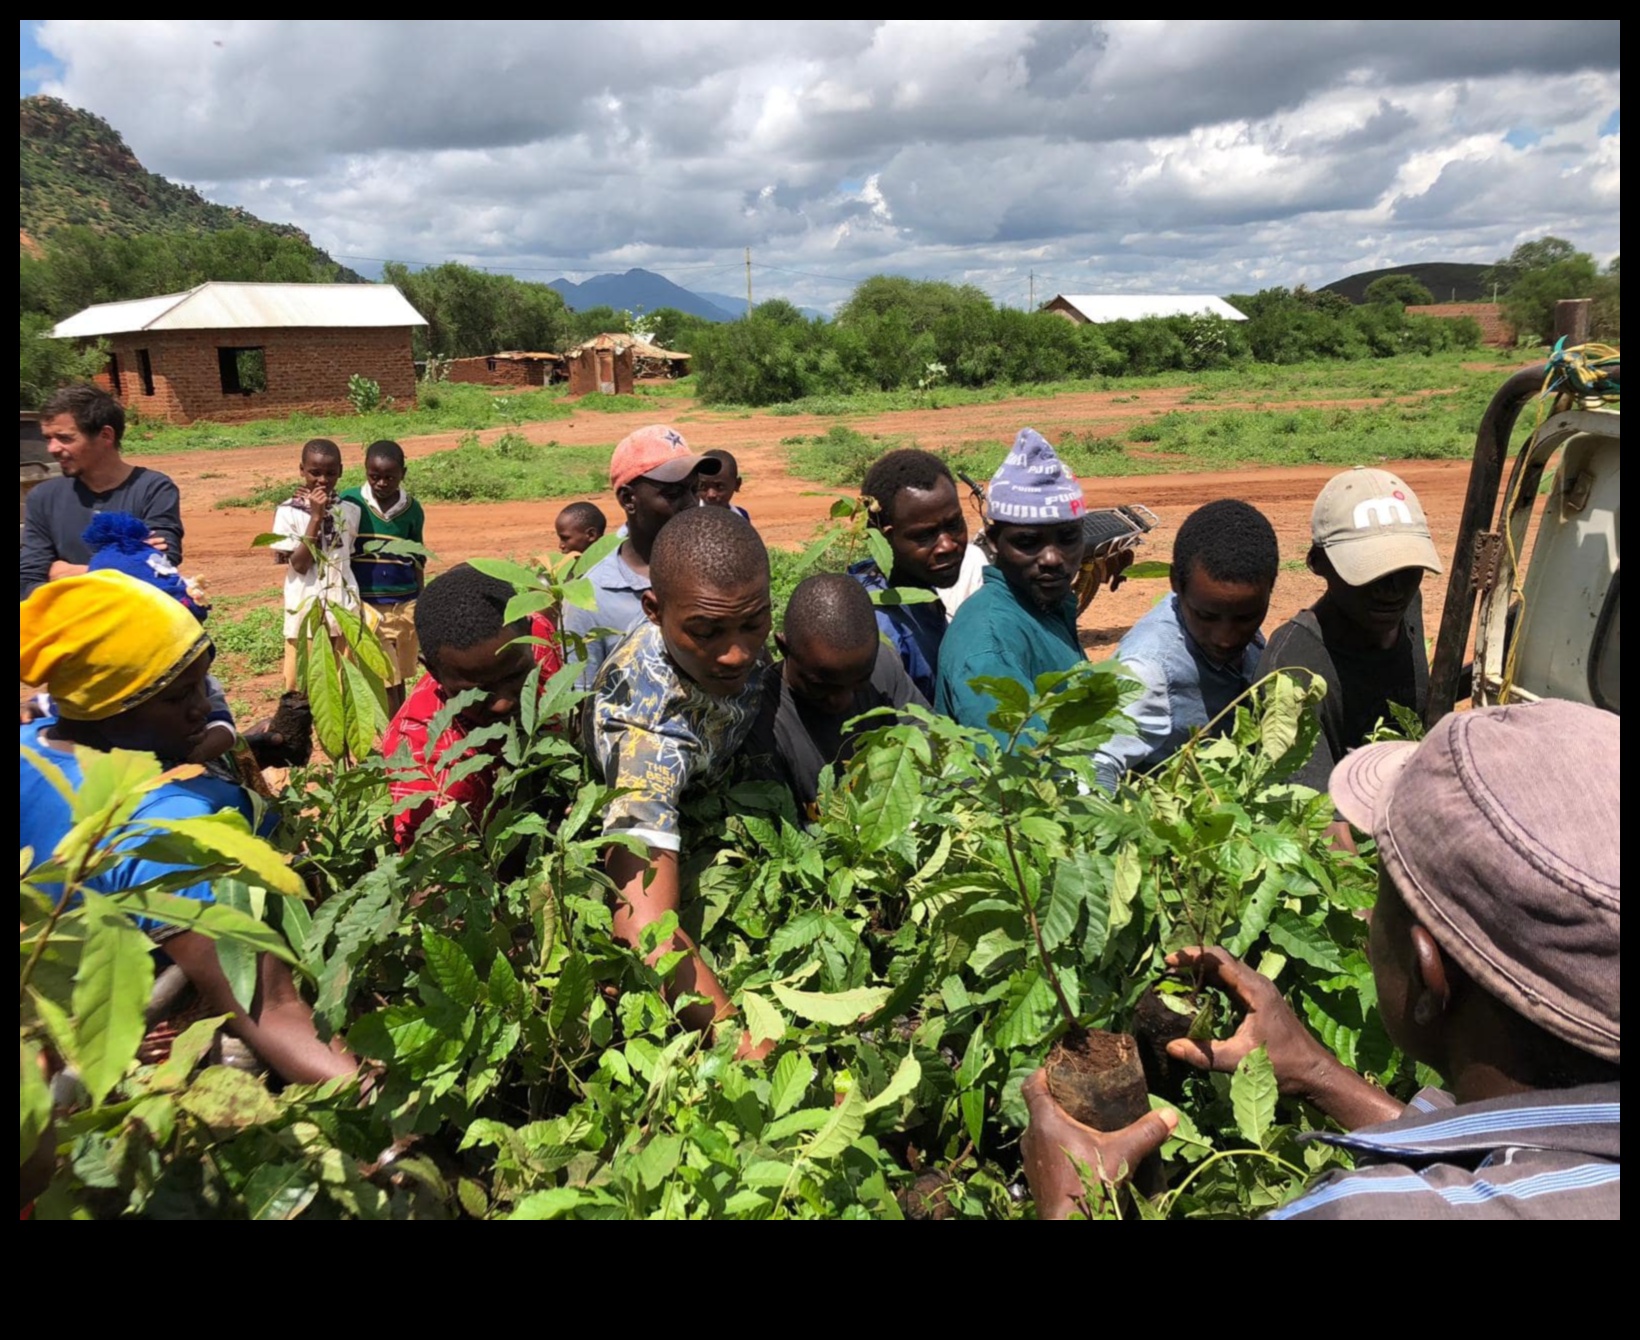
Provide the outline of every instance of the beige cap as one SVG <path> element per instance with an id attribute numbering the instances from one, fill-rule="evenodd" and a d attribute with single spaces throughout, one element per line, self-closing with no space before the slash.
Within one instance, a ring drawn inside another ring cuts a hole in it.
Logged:
<path id="1" fill-rule="evenodd" d="M 1418 567 L 1437 574 L 1443 571 L 1423 510 L 1413 490 L 1395 474 L 1381 469 L 1358 467 L 1331 478 L 1318 496 L 1312 514 L 1312 542 L 1323 549 L 1340 577 L 1351 586 L 1364 586 L 1398 570 Z"/>

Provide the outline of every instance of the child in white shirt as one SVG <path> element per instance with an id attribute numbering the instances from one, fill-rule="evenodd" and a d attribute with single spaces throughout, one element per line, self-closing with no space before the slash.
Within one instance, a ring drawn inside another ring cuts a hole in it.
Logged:
<path id="1" fill-rule="evenodd" d="M 318 438 L 304 444 L 299 466 L 302 485 L 277 509 L 272 530 L 282 538 L 272 546 L 277 560 L 287 564 L 284 593 L 284 683 L 287 691 L 297 690 L 298 644 L 308 607 L 317 599 L 355 611 L 360 608 L 359 592 L 351 569 L 351 556 L 360 525 L 356 504 L 338 499 L 337 487 L 343 468 L 340 449 L 333 440 Z M 332 619 L 326 625 L 339 656 L 346 645 Z"/>

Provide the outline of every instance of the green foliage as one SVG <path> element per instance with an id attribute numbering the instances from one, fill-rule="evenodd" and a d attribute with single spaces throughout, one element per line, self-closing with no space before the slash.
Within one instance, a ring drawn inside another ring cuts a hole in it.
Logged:
<path id="1" fill-rule="evenodd" d="M 1411 275 L 1398 273 L 1379 277 L 1365 287 L 1363 301 L 1370 304 L 1386 304 L 1398 306 L 1411 306 L 1430 305 L 1435 301 L 1430 289 Z"/>
<path id="2" fill-rule="evenodd" d="M 90 381 L 107 366 L 108 346 L 99 339 L 83 347 L 75 342 L 50 338 L 49 332 L 55 323 L 49 317 L 36 313 L 25 313 L 20 318 L 20 406 L 32 408 L 38 406 L 58 387 L 73 383 Z"/>
<path id="3" fill-rule="evenodd" d="M 256 675 L 269 673 L 279 668 L 283 653 L 283 609 L 262 605 L 240 611 L 214 610 L 207 628 L 219 654 L 242 659 L 245 673 Z M 283 492 L 288 496 L 288 484 Z"/>
<path id="4" fill-rule="evenodd" d="M 383 280 L 396 286 L 429 323 L 414 334 L 416 356 L 452 358 L 483 356 L 507 350 L 558 352 L 571 343 L 571 317 L 560 294 L 548 286 L 451 262 L 414 271 L 395 261 L 383 267 Z"/>
<path id="5" fill-rule="evenodd" d="M 390 408 L 392 401 L 390 397 L 384 402 L 379 382 L 356 373 L 349 376 L 346 396 L 355 413 L 361 416 L 371 415 L 384 408 Z"/>

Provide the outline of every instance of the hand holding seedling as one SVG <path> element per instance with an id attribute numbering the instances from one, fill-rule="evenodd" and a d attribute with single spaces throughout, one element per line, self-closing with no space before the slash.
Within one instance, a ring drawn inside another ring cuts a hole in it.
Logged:
<path id="1" fill-rule="evenodd" d="M 1082 1169 L 1086 1168 L 1095 1181 L 1112 1190 L 1124 1183 L 1142 1160 L 1157 1151 L 1177 1126 L 1177 1114 L 1167 1110 L 1153 1111 L 1132 1124 L 1112 1132 L 1099 1132 L 1073 1119 L 1050 1095 L 1046 1068 L 1037 1070 L 1023 1085 L 1022 1094 L 1029 1113 L 1029 1123 L 1021 1141 L 1024 1170 L 1040 1219 L 1061 1220 L 1084 1208 L 1088 1193 Z"/>
<path id="2" fill-rule="evenodd" d="M 1179 1038 L 1166 1044 L 1170 1056 L 1201 1068 L 1226 1073 L 1233 1072 L 1249 1054 L 1262 1046 L 1267 1052 L 1282 1095 L 1310 1101 L 1347 1129 L 1396 1118 L 1403 1111 L 1401 1104 L 1342 1065 L 1297 1016 L 1273 982 L 1219 947 L 1185 947 L 1166 958 L 1171 971 L 1192 976 L 1199 984 L 1222 988 L 1245 1013 L 1237 1032 L 1225 1040 Z"/>

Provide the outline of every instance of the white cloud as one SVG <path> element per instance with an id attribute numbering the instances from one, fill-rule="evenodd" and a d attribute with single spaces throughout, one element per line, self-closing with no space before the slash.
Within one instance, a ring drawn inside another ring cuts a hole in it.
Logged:
<path id="1" fill-rule="evenodd" d="M 1616 21 L 1474 22 L 853 21 L 339 22 L 50 20 L 38 40 L 63 68 L 48 90 L 110 119 L 149 167 L 272 220 L 296 222 L 336 254 L 429 261 L 456 258 L 540 277 L 644 264 L 689 285 L 719 285 L 747 246 L 776 272 L 760 286 L 815 306 L 837 302 L 856 279 L 882 268 L 971 282 L 1020 303 L 1035 269 L 1039 293 L 1104 287 L 1236 291 L 1267 284 L 1323 283 L 1362 268 L 1423 260 L 1491 260 L 1522 239 L 1553 231 L 1604 258 L 1619 249 L 1621 138 L 1597 130 L 1621 104 Z M 1519 149 L 1505 139 L 1531 116 L 1543 138 Z"/>

